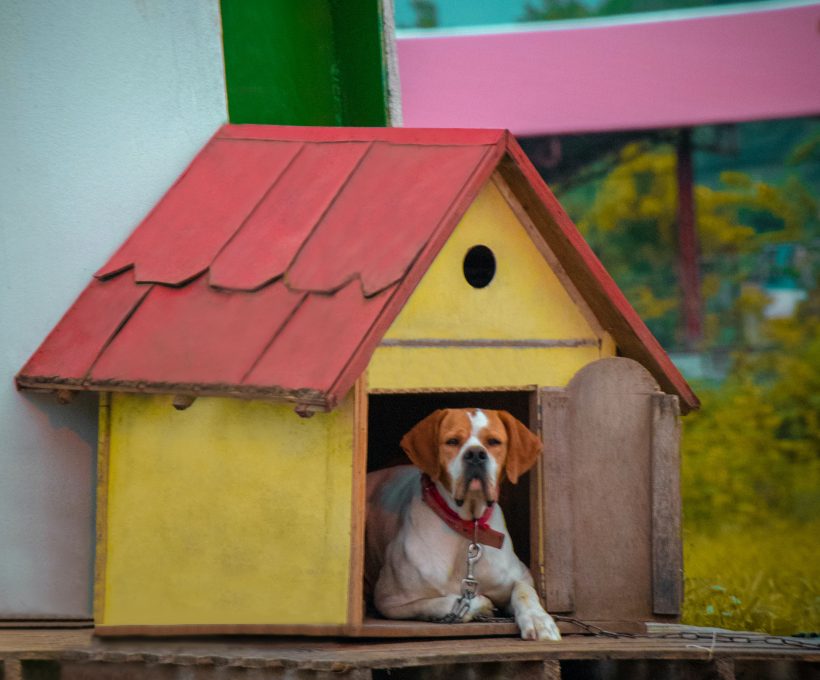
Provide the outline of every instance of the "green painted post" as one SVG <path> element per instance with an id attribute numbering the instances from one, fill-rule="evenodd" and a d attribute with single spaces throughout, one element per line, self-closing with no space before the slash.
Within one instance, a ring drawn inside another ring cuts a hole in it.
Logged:
<path id="1" fill-rule="evenodd" d="M 224 54 L 229 116 L 231 123 L 349 126 L 386 126 L 389 122 L 381 0 L 221 0 Z"/>

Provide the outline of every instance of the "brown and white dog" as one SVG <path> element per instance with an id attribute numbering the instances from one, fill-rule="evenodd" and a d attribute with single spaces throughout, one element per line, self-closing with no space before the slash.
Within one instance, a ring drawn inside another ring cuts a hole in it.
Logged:
<path id="1" fill-rule="evenodd" d="M 474 568 L 479 591 L 460 620 L 467 622 L 479 616 L 492 615 L 495 606 L 513 615 L 524 639 L 557 641 L 561 637 L 553 619 L 543 610 L 527 567 L 515 555 L 501 509 L 496 503 L 504 474 L 513 483 L 534 464 L 542 448 L 540 440 L 508 412 L 474 409 L 445 409 L 436 411 L 416 425 L 401 441 L 402 447 L 416 467 L 402 465 L 368 474 L 366 580 L 376 608 L 386 618 L 436 620 L 447 618 L 459 599 L 466 570 L 466 551 L 476 530 L 484 553 Z"/>

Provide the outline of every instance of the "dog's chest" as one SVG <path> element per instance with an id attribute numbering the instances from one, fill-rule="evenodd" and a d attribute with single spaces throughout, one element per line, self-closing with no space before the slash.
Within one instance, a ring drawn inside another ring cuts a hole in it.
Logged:
<path id="1" fill-rule="evenodd" d="M 467 549 L 469 542 L 455 532 L 436 517 L 432 516 L 422 508 L 413 508 L 410 521 L 404 528 L 405 536 L 398 538 L 404 545 L 405 557 L 412 565 L 421 581 L 435 588 L 443 594 L 460 593 L 462 579 L 467 576 Z M 479 583 L 479 591 L 492 599 L 507 599 L 514 582 L 520 575 L 520 563 L 513 553 L 507 536 L 506 545 L 499 549 L 482 545 L 482 557 L 475 563 L 474 574 Z"/>

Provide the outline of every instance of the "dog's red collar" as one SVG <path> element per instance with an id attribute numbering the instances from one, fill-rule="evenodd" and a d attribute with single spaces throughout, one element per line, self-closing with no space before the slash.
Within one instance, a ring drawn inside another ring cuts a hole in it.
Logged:
<path id="1" fill-rule="evenodd" d="M 422 474 L 421 478 L 422 492 L 422 499 L 450 528 L 471 540 L 475 539 L 479 543 L 496 548 L 501 548 L 505 537 L 504 533 L 492 529 L 488 523 L 495 507 L 488 505 L 485 511 L 480 518 L 473 520 L 462 519 L 457 513 L 453 511 L 441 495 L 432 479 L 426 474 Z"/>

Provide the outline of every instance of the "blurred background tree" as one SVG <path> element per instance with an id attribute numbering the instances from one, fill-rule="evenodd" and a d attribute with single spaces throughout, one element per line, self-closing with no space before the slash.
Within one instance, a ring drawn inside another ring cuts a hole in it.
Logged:
<path id="1" fill-rule="evenodd" d="M 606 150 L 579 167 L 562 158 L 590 137 L 563 138 L 557 155 L 555 140 L 526 140 L 528 150 L 602 261 L 701 396 L 704 408 L 684 419 L 682 484 L 684 500 L 686 595 L 684 621 L 696 624 L 760 630 L 783 634 L 820 629 L 820 563 L 815 556 L 820 529 L 820 205 L 820 120 L 744 124 L 730 128 L 695 131 L 695 212 L 699 243 L 705 332 L 698 348 L 685 348 L 681 328 L 681 296 L 677 269 L 675 131 L 591 138 L 591 145 Z"/>

